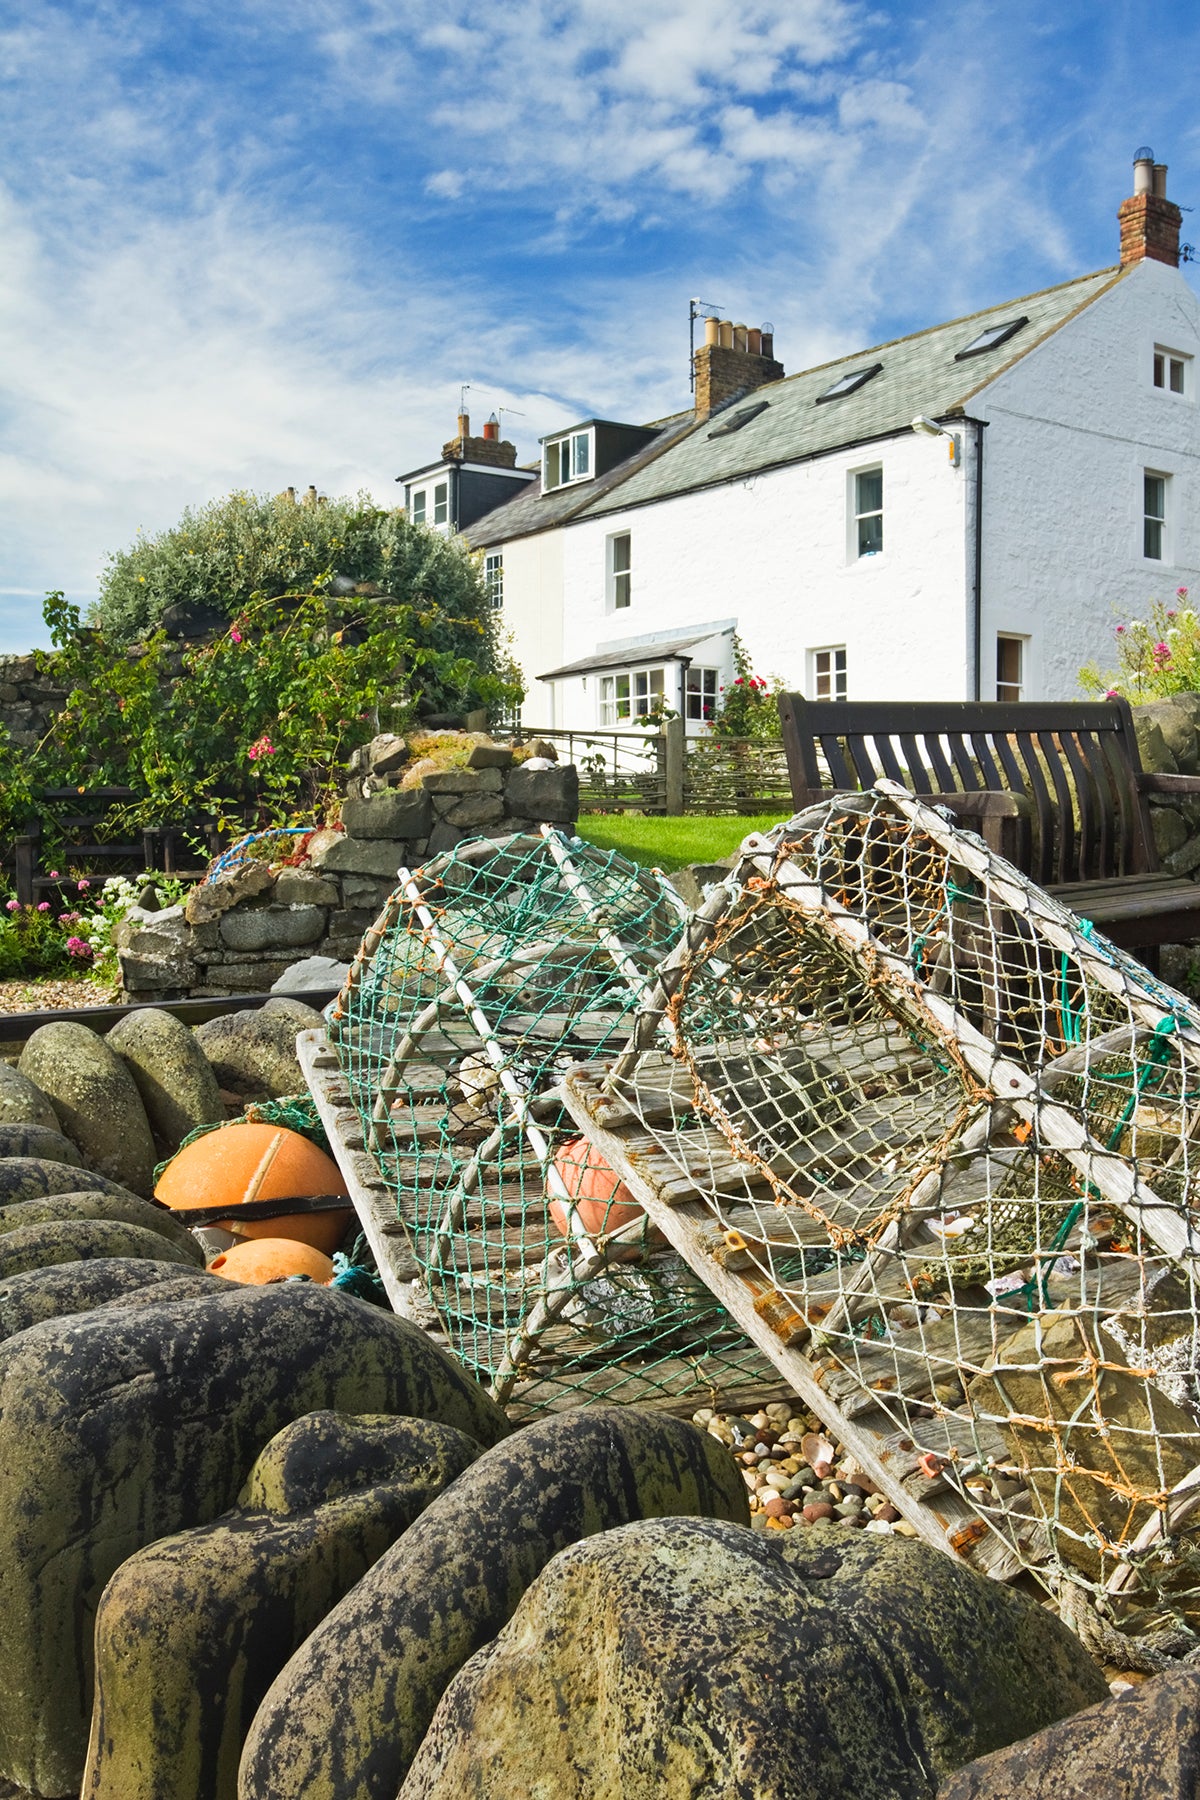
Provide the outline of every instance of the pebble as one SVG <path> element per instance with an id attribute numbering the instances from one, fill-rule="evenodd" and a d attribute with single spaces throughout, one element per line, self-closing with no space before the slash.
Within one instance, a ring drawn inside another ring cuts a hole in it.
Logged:
<path id="1" fill-rule="evenodd" d="M 722 1413 L 708 1406 L 693 1413 L 693 1422 L 732 1449 L 747 1489 L 752 1522 L 758 1529 L 835 1531 L 861 1528 L 879 1535 L 919 1536 L 915 1527 L 909 1524 L 815 1416 L 795 1413 L 786 1403 L 774 1402 L 750 1414 Z"/>
<path id="2" fill-rule="evenodd" d="M 917 1538 L 918 1534 L 917 1528 L 906 1519 L 898 1519 L 892 1527 L 894 1534 L 913 1539 Z"/>

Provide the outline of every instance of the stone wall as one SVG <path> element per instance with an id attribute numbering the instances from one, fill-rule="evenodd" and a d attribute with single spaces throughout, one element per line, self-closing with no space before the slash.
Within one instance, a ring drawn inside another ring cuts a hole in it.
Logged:
<path id="1" fill-rule="evenodd" d="M 0 656 L 0 725 L 6 729 L 14 745 L 24 748 L 33 748 L 45 734 L 57 709 L 66 698 L 66 688 L 39 674 L 32 654 Z"/>
<path id="2" fill-rule="evenodd" d="M 185 904 L 158 911 L 134 907 L 116 929 L 123 997 L 139 1001 L 265 992 L 294 962 L 315 954 L 348 963 L 394 887 L 400 866 L 411 868 L 475 835 L 504 836 L 548 823 L 573 825 L 578 812 L 578 778 L 574 765 L 556 765 L 552 747 L 535 741 L 518 752 L 481 734 L 442 734 L 438 756 L 413 761 L 403 740 L 384 735 L 356 754 L 337 827 L 317 829 L 302 843 L 303 857 L 297 866 L 276 867 L 248 858 L 193 891 Z"/>

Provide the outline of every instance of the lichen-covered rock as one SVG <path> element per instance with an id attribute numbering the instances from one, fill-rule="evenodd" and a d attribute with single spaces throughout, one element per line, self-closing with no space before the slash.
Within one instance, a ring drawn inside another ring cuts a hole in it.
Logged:
<path id="1" fill-rule="evenodd" d="M 177 1150 L 183 1138 L 200 1126 L 221 1121 L 225 1116 L 214 1073 L 190 1029 L 172 1014 L 158 1008 L 145 1008 L 132 1011 L 107 1034 L 107 1042 L 126 1064 L 137 1087 L 157 1141 L 169 1152 Z"/>
<path id="2" fill-rule="evenodd" d="M 245 860 L 235 865 L 215 880 L 207 880 L 191 890 L 184 908 L 186 922 L 192 926 L 201 926 L 211 922 L 240 901 L 266 892 L 273 886 L 275 878 L 268 863 L 256 860 Z"/>
<path id="3" fill-rule="evenodd" d="M 695 1513 L 748 1523 L 748 1504 L 740 1473 L 726 1449 L 688 1423 L 633 1407 L 597 1406 L 534 1423 L 484 1456 L 438 1499 L 317 1628 L 274 1682 L 248 1734 L 240 1776 L 241 1800 L 393 1800 L 443 1691 L 462 1664 L 503 1626 L 529 1584 L 559 1548 L 635 1517 Z"/>
<path id="4" fill-rule="evenodd" d="M 756 1534 L 719 1522 L 687 1518 L 641 1521 L 566 1548 L 530 1587 L 510 1624 L 465 1666 L 445 1695 L 400 1793 L 403 1800 L 509 1800 L 512 1795 L 541 1793 L 565 1800 L 839 1800 L 933 1800 L 940 1780 L 965 1760 L 1090 1704 L 1104 1680 L 1072 1633 L 1031 1599 L 987 1581 L 923 1543 L 861 1534 Z"/>
<path id="5" fill-rule="evenodd" d="M 214 1519 L 233 1505 L 261 1447 L 291 1420 L 317 1408 L 435 1417 L 482 1443 L 494 1442 L 509 1430 L 501 1410 L 413 1325 L 342 1294 L 303 1283 L 258 1289 L 218 1283 L 225 1291 L 212 1298 L 103 1309 L 36 1324 L 0 1345 L 0 1655 L 0 1774 L 35 1792 L 53 1797 L 76 1791 L 83 1772 L 92 1697 L 92 1633 L 96 1606 L 106 1581 L 126 1558 L 158 1539 Z"/>
<path id="6" fill-rule="evenodd" d="M 15 1157 L 33 1157 L 78 1168 L 83 1166 L 79 1149 L 56 1128 L 28 1123 L 0 1123 L 0 1160 Z"/>
<path id="7" fill-rule="evenodd" d="M 39 1027 L 26 1042 L 18 1067 L 47 1094 L 56 1111 L 61 1130 L 80 1150 L 86 1164 L 143 1195 L 150 1193 L 156 1157 L 150 1127 L 138 1090 L 126 1065 L 101 1038 L 84 1025 L 62 1021 Z"/>
<path id="8" fill-rule="evenodd" d="M 26 1224 L 0 1235 L 0 1281 L 27 1270 L 65 1263 L 112 1257 L 141 1257 L 194 1269 L 198 1264 L 194 1252 L 143 1226 L 109 1218 L 77 1217 Z"/>
<path id="9" fill-rule="evenodd" d="M 0 1160 L 0 1206 L 41 1198 L 59 1193 L 91 1191 L 116 1195 L 131 1196 L 131 1189 L 95 1171 L 40 1157 L 10 1157 Z"/>
<path id="10" fill-rule="evenodd" d="M 220 1287 L 229 1288 L 215 1277 L 179 1265 L 131 1257 L 114 1257 L 46 1266 L 25 1271 L 0 1281 L 0 1341 L 43 1321 L 89 1311 L 113 1304 L 133 1305 L 145 1301 L 179 1300 L 203 1296 L 211 1298 Z"/>
<path id="11" fill-rule="evenodd" d="M 83 1794 L 93 1800 L 235 1800 L 243 1736 L 273 1676 L 333 1606 L 446 1486 L 480 1454 L 480 1446 L 458 1430 L 429 1421 L 320 1412 L 298 1420 L 277 1436 L 258 1459 L 236 1509 L 213 1523 L 161 1540 L 123 1562 L 104 1590 L 96 1620 L 96 1692 Z"/>
<path id="12" fill-rule="evenodd" d="M 219 1087 L 249 1098 L 278 1098 L 304 1091 L 305 1083 L 294 1049 L 297 1032 L 322 1023 L 315 1009 L 275 996 L 259 1010 L 224 1015 L 194 1028 L 196 1041 L 210 1064 Z"/>
<path id="13" fill-rule="evenodd" d="M 938 1800 L 1193 1800 L 1200 1791 L 1200 1670 L 1181 1668 L 1160 1675 L 960 1768 L 938 1791 Z"/>
<path id="14" fill-rule="evenodd" d="M 115 1221 L 134 1226 L 158 1235 L 179 1250 L 184 1260 L 202 1269 L 205 1261 L 204 1253 L 194 1236 L 178 1218 L 166 1209 L 142 1200 L 133 1195 L 113 1195 L 85 1191 L 62 1194 L 0 1207 L 0 1243 L 14 1232 L 38 1225 L 90 1219 Z"/>
<path id="15" fill-rule="evenodd" d="M 59 1130 L 58 1117 L 48 1098 L 37 1085 L 15 1067 L 0 1061 L 0 1122 L 36 1124 L 55 1131 Z"/>

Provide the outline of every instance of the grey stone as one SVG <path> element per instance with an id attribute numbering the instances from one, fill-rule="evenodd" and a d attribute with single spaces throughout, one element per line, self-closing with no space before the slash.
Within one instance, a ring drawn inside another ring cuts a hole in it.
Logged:
<path id="1" fill-rule="evenodd" d="M 0 1122 L 0 1160 L 14 1157 L 39 1159 L 82 1169 L 82 1159 L 78 1148 L 58 1130 L 57 1122 L 51 1127 L 25 1122 Z"/>
<path id="2" fill-rule="evenodd" d="M 1166 738 L 1160 720 L 1150 715 L 1146 709 L 1138 708 L 1133 713 L 1135 736 L 1143 767 L 1147 772 L 1164 773 L 1178 773 L 1177 765 Z"/>
<path id="3" fill-rule="evenodd" d="M 526 756 L 544 760 L 554 763 L 558 761 L 558 754 L 556 746 L 550 740 L 539 737 L 535 737 L 526 741 L 524 748 Z"/>
<path id="4" fill-rule="evenodd" d="M 0 1339 L 7 1339 L 41 1321 L 95 1310 L 110 1304 L 127 1305 L 140 1303 L 142 1297 L 152 1300 L 212 1297 L 217 1277 L 173 1263 L 126 1256 L 96 1257 L 87 1261 L 47 1265 L 7 1277 L 0 1286 Z"/>
<path id="5" fill-rule="evenodd" d="M 192 889 L 184 908 L 185 916 L 189 924 L 201 924 L 210 921 L 240 901 L 268 891 L 273 885 L 275 879 L 268 863 L 252 860 L 237 864 L 227 873 Z"/>
<path id="6" fill-rule="evenodd" d="M 475 831 L 485 826 L 495 824 L 504 814 L 504 801 L 499 795 L 482 795 L 459 798 L 443 812 L 442 816 L 446 823 Z"/>
<path id="7" fill-rule="evenodd" d="M 265 1002 L 262 1011 L 268 1018 L 286 1021 L 291 1027 L 294 1034 L 304 1031 L 322 1029 L 325 1021 L 319 1011 L 305 1002 L 285 994 L 274 994 Z"/>
<path id="8" fill-rule="evenodd" d="M 145 955 L 128 951 L 117 951 L 121 986 L 128 991 L 150 991 L 163 998 L 176 993 L 184 993 L 197 979 L 197 965 L 194 959 L 181 954 L 173 957 Z"/>
<path id="9" fill-rule="evenodd" d="M 505 770 L 512 766 L 513 753 L 510 746 L 497 743 L 485 734 L 473 734 L 474 740 L 468 756 L 468 768 L 475 770 L 490 768 Z"/>
<path id="10" fill-rule="evenodd" d="M 363 799 L 346 798 L 342 804 L 342 821 L 349 837 L 363 839 L 411 840 L 428 834 L 431 814 L 428 793 L 422 789 L 384 788 Z"/>
<path id="11" fill-rule="evenodd" d="M 273 897 L 276 903 L 283 906 L 306 905 L 329 907 L 338 905 L 340 898 L 337 883 L 313 873 L 301 870 L 285 869 L 277 876 Z"/>
<path id="12" fill-rule="evenodd" d="M 1189 837 L 1188 827 L 1179 812 L 1169 806 L 1151 805 L 1150 819 L 1154 841 L 1160 861 L 1183 846 Z"/>
<path id="13" fill-rule="evenodd" d="M 381 879 L 347 875 L 343 880 L 343 899 L 347 908 L 356 913 L 370 913 L 367 926 L 373 922 L 396 885 L 396 877 Z M 345 911 L 331 914 L 326 926 L 331 936 L 350 929 L 338 922 L 346 917 Z M 415 867 L 422 857 L 414 853 L 412 861 Z M 355 934 L 361 937 L 365 925 Z"/>
<path id="14" fill-rule="evenodd" d="M 168 956 L 176 955 L 189 946 L 191 936 L 183 904 L 168 908 L 152 910 L 137 906 L 130 907 L 113 931 L 113 941 L 118 949 L 129 949 L 142 954 Z"/>
<path id="15" fill-rule="evenodd" d="M 542 1791 L 556 1800 L 692 1800 L 700 1794 L 761 1800 L 856 1796 L 871 1800 L 933 1800 L 940 1781 L 965 1761 L 1085 1707 L 1104 1691 L 1103 1677 L 1068 1629 L 1030 1598 L 988 1581 L 923 1543 L 851 1532 L 758 1534 L 717 1520 L 658 1518 L 631 1523 L 563 1549 L 529 1588 L 510 1623 L 463 1668 L 444 1696 L 400 1792 L 401 1800 L 495 1800 Z"/>
<path id="16" fill-rule="evenodd" d="M 1160 1675 L 958 1769 L 938 1790 L 938 1800 L 1193 1800 L 1200 1791 L 1200 1671 L 1182 1667 Z"/>
<path id="17" fill-rule="evenodd" d="M 375 902 L 376 887 L 372 884 L 370 901 L 364 905 L 348 905 L 343 909 L 331 912 L 327 923 L 330 936 L 359 939 L 374 922 L 378 915 L 379 907 Z"/>
<path id="18" fill-rule="evenodd" d="M 26 1123 L 58 1131 L 58 1117 L 49 1099 L 35 1083 L 11 1064 L 0 1062 L 0 1123 Z"/>
<path id="19" fill-rule="evenodd" d="M 1180 849 L 1163 858 L 1163 866 L 1168 872 L 1179 875 L 1190 875 L 1200 867 L 1200 836 L 1191 837 Z"/>
<path id="20" fill-rule="evenodd" d="M 482 793 L 499 793 L 503 786 L 503 779 L 498 768 L 489 767 L 481 769 L 435 769 L 422 778 L 425 789 L 432 794 L 449 794 L 460 795 Z"/>
<path id="21" fill-rule="evenodd" d="M 218 984 L 218 992 L 246 994 L 266 993 L 277 978 L 285 972 L 292 959 L 290 954 L 272 956 L 264 954 L 239 960 L 238 953 L 231 953 L 217 965 L 211 965 L 206 972 L 209 983 Z"/>
<path id="22" fill-rule="evenodd" d="M 515 768 L 509 777 L 506 789 L 506 802 L 511 811 L 531 818 L 555 822 L 573 822 L 578 814 L 578 773 L 573 763 L 545 770 L 532 770 L 522 767 Z"/>
<path id="23" fill-rule="evenodd" d="M 260 1451 L 288 1422 L 320 1408 L 435 1418 L 486 1445 L 509 1431 L 502 1410 L 417 1328 L 386 1312 L 308 1283 L 258 1289 L 229 1283 L 225 1295 L 130 1308 L 116 1307 L 46 1322 L 0 1345 L 0 1564 L 5 1570 L 5 1605 L 0 1610 L 0 1665 L 21 1675 L 0 1683 L 0 1774 L 43 1796 L 79 1792 L 91 1716 L 94 1617 L 104 1584 L 127 1558 L 154 1541 L 215 1519 L 233 1505 Z"/>
<path id="24" fill-rule="evenodd" d="M 225 913 L 220 922 L 220 937 L 225 945 L 240 952 L 291 948 L 312 943 L 321 936 L 325 928 L 326 910 L 310 904 L 290 907 L 240 908 Z"/>
<path id="25" fill-rule="evenodd" d="M 223 1121 L 225 1114 L 213 1072 L 189 1028 L 170 1013 L 147 1007 L 130 1013 L 108 1033 L 107 1041 L 130 1069 L 156 1138 L 170 1152 L 175 1152 L 184 1137 L 202 1125 Z"/>
<path id="26" fill-rule="evenodd" d="M 306 853 L 313 868 L 318 869 L 323 866 L 323 858 L 330 848 L 341 840 L 344 834 L 334 827 L 323 827 L 311 835 L 307 841 Z"/>
<path id="27" fill-rule="evenodd" d="M 1170 697 L 1138 707 L 1134 710 L 1135 730 L 1142 728 L 1147 721 L 1158 724 L 1176 767 L 1180 773 L 1195 773 L 1200 765 L 1197 742 L 1196 726 L 1190 708 L 1178 705 L 1174 698 Z"/>
<path id="28" fill-rule="evenodd" d="M 349 973 L 350 964 L 325 955 L 313 955 L 292 964 L 272 985 L 272 994 L 291 995 L 307 991 L 341 990 Z"/>
<path id="29" fill-rule="evenodd" d="M 453 849 L 472 834 L 440 819 L 429 836 L 427 854 L 432 857 Z"/>
<path id="30" fill-rule="evenodd" d="M 394 880 L 397 869 L 411 854 L 410 844 L 386 840 L 360 839 L 341 834 L 337 841 L 322 852 L 321 867 L 331 872 L 358 874 Z"/>
<path id="31" fill-rule="evenodd" d="M 290 1012 L 280 1012 L 277 998 L 257 1010 L 228 1014 L 195 1027 L 195 1036 L 221 1088 L 248 1098 L 278 1098 L 304 1091 L 305 1085 L 294 1049 L 298 1030 L 310 1028 L 308 1018 L 298 1025 Z M 301 1014 L 312 1014 L 311 1008 L 300 1007 Z"/>
<path id="32" fill-rule="evenodd" d="M 318 1793 L 328 1800 L 393 1800 L 443 1691 L 468 1656 L 492 1639 L 515 1609 L 521 1594 L 559 1548 L 637 1516 L 697 1513 L 748 1522 L 746 1492 L 736 1465 L 723 1446 L 684 1422 L 635 1407 L 596 1405 L 534 1422 L 471 1466 L 407 1531 L 307 1640 L 275 1681 L 247 1736 L 241 1771 L 241 1800 L 293 1800 Z M 535 1792 L 517 1784 L 507 1794 Z"/>
<path id="33" fill-rule="evenodd" d="M 83 1025 L 65 1021 L 40 1026 L 26 1042 L 18 1068 L 46 1093 L 57 1114 L 61 1130 L 81 1150 L 85 1165 L 145 1196 L 151 1192 L 156 1155 L 147 1116 L 135 1082 L 124 1062 L 99 1036 Z"/>
<path id="34" fill-rule="evenodd" d="M 385 776 L 397 772 L 403 768 L 409 757 L 409 750 L 404 738 L 391 732 L 377 735 L 365 748 L 365 768 L 376 774 Z"/>

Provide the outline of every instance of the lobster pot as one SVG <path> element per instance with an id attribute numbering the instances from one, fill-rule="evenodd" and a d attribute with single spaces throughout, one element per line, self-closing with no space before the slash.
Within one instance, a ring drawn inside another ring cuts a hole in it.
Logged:
<path id="1" fill-rule="evenodd" d="M 574 1118 L 694 1269 L 925 1537 L 999 1579 L 1031 1571 L 1054 1593 L 1075 1588 L 1126 1633 L 1200 1625 L 1200 1401 L 1195 1208 L 1200 1161 L 1200 1022 L 1196 1010 L 937 811 L 885 786 L 865 795 L 837 797 L 743 847 L 736 880 L 714 894 L 665 963 L 626 1052 L 611 1068 L 575 1070 L 565 1088 Z"/>
<path id="2" fill-rule="evenodd" d="M 622 1050 L 637 1008 L 652 990 L 657 968 L 678 938 L 686 910 L 664 878 L 547 828 L 538 835 L 470 841 L 406 874 L 364 943 L 330 1020 L 329 1034 L 375 1163 L 394 1201 L 426 1293 L 456 1354 L 518 1416 L 595 1397 L 679 1405 L 778 1384 L 778 1375 L 677 1252 L 652 1231 L 641 1207 L 625 1205 L 601 1160 L 569 1148 L 578 1134 L 556 1091 L 566 1067 Z"/>

